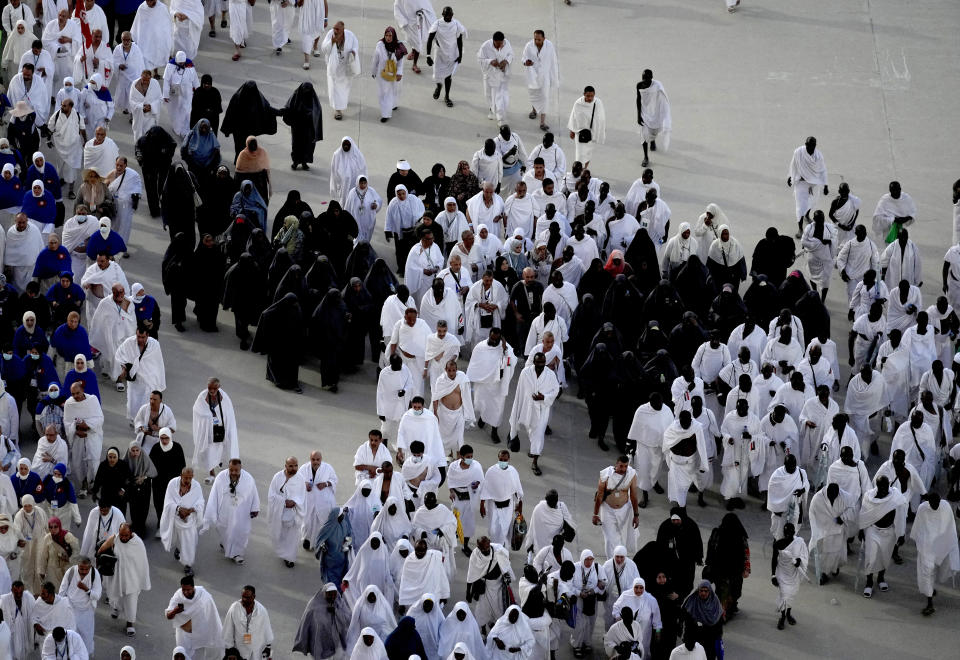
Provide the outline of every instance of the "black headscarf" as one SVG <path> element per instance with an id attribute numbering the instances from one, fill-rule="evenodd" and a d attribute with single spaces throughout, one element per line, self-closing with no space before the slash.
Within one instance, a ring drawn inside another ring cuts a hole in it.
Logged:
<path id="1" fill-rule="evenodd" d="M 200 119 L 204 118 L 210 121 L 213 134 L 217 133 L 222 112 L 222 98 L 218 89 L 213 86 L 213 77 L 209 74 L 203 74 L 200 81 L 201 85 L 194 92 L 192 102 L 190 126 L 195 126 Z"/>
<path id="2" fill-rule="evenodd" d="M 255 228 L 251 232 L 244 250 L 252 255 L 260 272 L 261 272 L 265 281 L 267 271 L 273 259 L 273 249 L 263 230 L 259 228 Z"/>
<path id="3" fill-rule="evenodd" d="M 382 258 L 378 258 L 371 267 L 364 281 L 364 286 L 370 293 L 373 298 L 377 308 L 382 307 L 383 303 L 389 296 L 394 294 L 399 283 L 396 276 Z"/>
<path id="4" fill-rule="evenodd" d="M 615 359 L 605 344 L 601 342 L 596 345 L 578 369 L 577 373 L 581 389 L 584 394 L 592 394 L 601 395 L 612 394 L 616 389 L 619 383 L 617 376 Z"/>
<path id="5" fill-rule="evenodd" d="M 405 616 L 399 621 L 395 630 L 388 635 L 384 643 L 387 654 L 387 660 L 409 660 L 411 655 L 417 655 L 422 658 L 428 657 L 424 649 L 421 637 L 416 629 L 415 620 L 409 616 Z"/>
<path id="6" fill-rule="evenodd" d="M 299 219 L 305 211 L 312 213 L 311 207 L 301 199 L 301 193 L 297 190 L 290 190 L 284 203 L 275 216 L 271 231 L 270 241 L 274 240 L 283 228 L 285 218 L 289 216 L 293 216 Z M 301 230 L 305 229 L 301 226 Z"/>
<path id="7" fill-rule="evenodd" d="M 596 300 L 600 301 L 604 300 L 606 294 L 613 280 L 611 274 L 604 269 L 604 261 L 598 258 L 592 260 L 587 269 L 583 274 L 577 288 L 578 295 L 581 299 L 587 294 L 591 294 Z"/>
<path id="8" fill-rule="evenodd" d="M 725 284 L 720 292 L 711 305 L 707 321 L 708 325 L 719 332 L 722 337 L 728 337 L 731 332 L 747 318 L 747 308 L 732 284 Z"/>
<path id="9" fill-rule="evenodd" d="M 777 287 L 770 283 L 765 275 L 756 275 L 743 296 L 743 301 L 750 315 L 762 328 L 766 328 L 769 324 L 779 313 L 782 307 L 780 296 Z"/>
<path id="10" fill-rule="evenodd" d="M 339 290 L 331 287 L 312 313 L 310 324 L 310 343 L 318 351 L 323 349 L 340 348 L 345 345 L 347 333 L 347 307 Z"/>
<path id="11" fill-rule="evenodd" d="M 501 255 L 496 258 L 493 270 L 493 275 L 495 280 L 501 283 L 506 291 L 510 291 L 514 285 L 520 280 L 519 275 L 510 267 L 507 258 Z M 508 263 L 508 268 L 505 270 L 501 269 L 504 263 Z"/>
<path id="12" fill-rule="evenodd" d="M 226 137 L 235 134 L 244 139 L 248 136 L 264 135 L 274 135 L 277 131 L 276 111 L 261 93 L 255 81 L 249 79 L 239 87 L 230 100 L 222 122 L 221 131 Z"/>
<path id="13" fill-rule="evenodd" d="M 636 287 L 645 294 L 654 289 L 659 282 L 661 277 L 660 263 L 657 255 L 656 248 L 646 229 L 641 227 L 636 233 L 629 247 L 624 255 L 624 260 L 634 269 L 631 279 Z"/>
<path id="14" fill-rule="evenodd" d="M 273 301 L 276 290 L 293 262 L 292 258 L 286 250 L 280 250 L 275 254 L 267 272 L 267 298 Z"/>
<path id="15" fill-rule="evenodd" d="M 631 346 L 635 345 L 637 334 L 642 326 L 644 297 L 630 281 L 622 274 L 617 276 L 607 291 L 604 299 L 602 311 L 604 320 L 612 322 L 617 329 L 623 334 L 627 345 Z"/>
<path id="16" fill-rule="evenodd" d="M 660 321 L 662 327 L 669 330 L 679 323 L 686 308 L 675 288 L 668 280 L 661 280 L 657 285 L 647 296 L 643 309 L 645 318 L 649 320 L 655 319 Z"/>
<path id="17" fill-rule="evenodd" d="M 707 269 L 697 255 L 691 255 L 687 262 L 677 271 L 674 280 L 674 286 L 688 310 L 693 311 L 702 319 L 706 318 L 710 305 L 717 294 Z"/>
<path id="18" fill-rule="evenodd" d="M 305 81 L 296 88 L 281 111 L 283 122 L 290 126 L 296 125 L 301 132 L 299 136 L 312 142 L 323 140 L 323 129 L 321 105 L 313 86 L 311 82 Z"/>
<path id="19" fill-rule="evenodd" d="M 369 242 L 360 239 L 354 247 L 346 261 L 343 278 L 344 281 L 349 281 L 351 278 L 356 277 L 363 280 L 378 257 L 377 253 Z"/>
<path id="20" fill-rule="evenodd" d="M 196 213 L 195 199 L 196 183 L 195 177 L 188 170 L 181 161 L 172 166 L 164 185 L 161 197 L 161 215 L 164 226 L 169 228 L 171 234 L 183 232 L 195 240 L 196 236 L 196 225 L 195 221 Z"/>
<path id="21" fill-rule="evenodd" d="M 194 246 L 190 236 L 185 233 L 181 232 L 174 235 L 163 257 L 161 271 L 163 288 L 166 294 L 171 295 L 179 293 L 183 294 L 192 284 L 190 280 Z"/>
<path id="22" fill-rule="evenodd" d="M 242 253 L 246 250 L 252 231 L 254 228 L 248 221 L 245 215 L 241 213 L 236 216 L 224 234 L 224 248 L 228 263 L 232 264 L 236 262 Z"/>
<path id="23" fill-rule="evenodd" d="M 257 319 L 262 312 L 266 304 L 266 283 L 265 278 L 254 257 L 248 252 L 243 252 L 238 259 L 227 271 L 225 275 L 225 284 L 223 296 L 223 309 L 241 312 L 247 319 Z"/>
<path id="24" fill-rule="evenodd" d="M 811 289 L 804 275 L 798 270 L 794 270 L 785 278 L 779 288 L 780 296 L 785 306 L 792 309 L 794 304 Z"/>
<path id="25" fill-rule="evenodd" d="M 815 291 L 808 291 L 793 307 L 794 313 L 801 323 L 804 330 L 804 336 L 808 340 L 819 337 L 830 337 L 830 316 L 829 312 L 821 300 L 820 295 Z"/>
<path id="26" fill-rule="evenodd" d="M 637 357 L 641 362 L 645 362 L 651 359 L 661 350 L 668 350 L 670 346 L 668 334 L 656 319 L 651 319 L 647 323 L 643 333 L 637 343 Z"/>
<path id="27" fill-rule="evenodd" d="M 219 305 L 221 300 L 226 268 L 226 259 L 219 246 L 215 243 L 208 247 L 201 240 L 198 244 L 193 256 L 191 276 L 192 280 L 188 298 L 196 300 L 198 296 L 204 300 L 215 299 Z"/>
<path id="28" fill-rule="evenodd" d="M 577 372 L 591 351 L 593 339 L 603 323 L 601 306 L 594 295 L 587 292 L 572 316 L 569 331 L 570 348 Z M 619 355 L 619 351 L 614 351 L 614 355 Z"/>
<path id="29" fill-rule="evenodd" d="M 279 283 L 274 293 L 273 300 L 276 303 L 289 293 L 293 293 L 297 298 L 298 302 L 302 299 L 305 293 L 303 271 L 300 265 L 296 264 L 292 264 L 288 269 Z"/>

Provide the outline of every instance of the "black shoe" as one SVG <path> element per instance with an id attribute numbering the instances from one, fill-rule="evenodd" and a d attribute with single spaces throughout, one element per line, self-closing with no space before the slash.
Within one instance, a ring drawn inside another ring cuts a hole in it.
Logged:
<path id="1" fill-rule="evenodd" d="M 551 428 L 548 424 L 544 432 L 545 437 L 546 436 L 550 436 L 553 433 Z"/>
<path id="2" fill-rule="evenodd" d="M 733 511 L 735 507 L 735 504 L 733 499 L 727 499 L 725 507 L 727 511 Z"/>
<path id="3" fill-rule="evenodd" d="M 500 438 L 496 427 L 493 427 L 492 430 L 491 435 L 491 439 L 494 444 L 498 444 L 502 443 Z"/>
<path id="4" fill-rule="evenodd" d="M 698 495 L 697 502 L 700 507 L 707 507 L 708 505 L 705 501 L 703 492 L 699 492 Z"/>
<path id="5" fill-rule="evenodd" d="M 657 149 L 655 140 L 652 140 L 650 143 L 650 151 L 657 151 Z"/>
<path id="6" fill-rule="evenodd" d="M 227 28 L 227 21 L 224 19 L 222 19 L 220 25 L 221 28 Z"/>
<path id="7" fill-rule="evenodd" d="M 177 331 L 182 333 L 186 331 L 186 329 L 183 324 L 184 323 L 175 323 L 174 326 Z"/>
<path id="8" fill-rule="evenodd" d="M 787 623 L 791 625 L 796 625 L 796 620 L 792 615 L 791 613 L 787 613 L 786 616 Z"/>
<path id="9" fill-rule="evenodd" d="M 871 441 L 870 450 L 870 454 L 874 456 L 878 456 L 880 452 L 879 453 L 879 448 L 878 444 L 876 440 L 875 439 L 872 443 Z"/>
<path id="10" fill-rule="evenodd" d="M 644 158 L 641 164 L 641 167 L 647 167 L 649 164 L 649 160 L 648 158 Z"/>
<path id="11" fill-rule="evenodd" d="M 780 630 L 784 630 L 785 626 L 784 624 L 785 622 L 785 616 L 782 615 L 779 620 L 777 625 L 777 629 Z"/>
<path id="12" fill-rule="evenodd" d="M 310 541 L 306 539 L 304 539 L 302 543 L 302 546 L 304 550 L 309 550 L 310 548 Z"/>
<path id="13" fill-rule="evenodd" d="M 482 429 L 485 427 L 486 423 L 481 419 L 480 419 L 476 421 L 478 428 Z"/>
<path id="14" fill-rule="evenodd" d="M 435 89 L 433 96 L 434 100 L 439 99 L 442 88 L 442 87 L 438 85 Z"/>
<path id="15" fill-rule="evenodd" d="M 662 494 L 665 492 L 662 486 L 661 487 L 658 482 L 654 484 L 653 489 L 657 494 Z"/>
<path id="16" fill-rule="evenodd" d="M 638 504 L 638 508 L 646 508 L 649 500 L 647 491 L 641 491 L 642 497 Z"/>
<path id="17" fill-rule="evenodd" d="M 383 117 L 381 117 L 380 120 L 381 123 L 385 123 L 389 121 L 389 118 Z"/>
<path id="18" fill-rule="evenodd" d="M 598 447 L 603 451 L 607 451 L 609 450 L 609 446 L 602 440 L 604 439 L 600 439 L 599 441 L 598 439 Z"/>
<path id="19" fill-rule="evenodd" d="M 508 444 L 508 448 L 511 452 L 515 453 L 520 450 L 520 441 L 519 436 L 515 436 L 509 440 Z"/>
<path id="20" fill-rule="evenodd" d="M 180 552 L 178 548 L 175 548 L 173 553 L 175 560 L 179 561 L 180 557 Z"/>
<path id="21" fill-rule="evenodd" d="M 240 346 L 240 350 L 245 351 L 249 350 L 249 349 L 251 345 L 249 340 L 247 339 L 242 339 Z"/>
<path id="22" fill-rule="evenodd" d="M 292 561 L 284 560 L 284 565 L 288 568 L 293 568 L 295 564 Z"/>

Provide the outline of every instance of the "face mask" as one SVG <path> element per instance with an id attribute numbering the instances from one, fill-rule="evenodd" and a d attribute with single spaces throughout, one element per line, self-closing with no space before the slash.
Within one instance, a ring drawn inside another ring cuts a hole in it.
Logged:
<path id="1" fill-rule="evenodd" d="M 500 469 L 505 470 L 506 470 L 509 465 L 510 464 L 506 461 L 498 461 L 498 465 Z"/>
<path id="2" fill-rule="evenodd" d="M 35 360 L 39 360 L 40 358 L 40 354 L 38 353 L 36 354 L 30 354 L 31 359 Z"/>
<path id="3" fill-rule="evenodd" d="M 424 410 L 424 409 L 420 408 L 422 409 L 414 409 L 414 415 L 419 416 L 423 414 Z"/>
<path id="4" fill-rule="evenodd" d="M 61 477 L 53 476 L 52 479 L 55 483 L 61 483 L 63 480 L 63 478 Z"/>
<path id="5" fill-rule="evenodd" d="M 138 295 L 133 298 L 134 302 L 138 304 L 142 302 L 145 298 L 145 294 L 142 294 Z"/>
<path id="6" fill-rule="evenodd" d="M 463 461 L 468 467 L 473 464 L 473 459 L 471 458 L 464 458 Z"/>
<path id="7" fill-rule="evenodd" d="M 109 235 L 110 231 L 110 229 L 106 227 L 100 227 L 99 232 L 102 238 L 106 239 Z"/>
<path id="8" fill-rule="evenodd" d="M 51 399 L 55 399 L 59 397 L 60 394 L 59 390 L 50 390 L 48 393 L 48 397 Z"/>
<path id="9" fill-rule="evenodd" d="M 421 456 L 413 456 L 411 459 L 414 464 L 418 464 L 422 463 L 423 457 Z"/>
<path id="10" fill-rule="evenodd" d="M 11 353 L 4 353 L 3 355 L 3 359 L 6 360 L 11 360 L 13 356 L 13 354 Z"/>

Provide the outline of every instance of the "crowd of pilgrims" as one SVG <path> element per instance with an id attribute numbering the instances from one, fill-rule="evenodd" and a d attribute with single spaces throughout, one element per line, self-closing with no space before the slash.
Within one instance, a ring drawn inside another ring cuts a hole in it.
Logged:
<path id="1" fill-rule="evenodd" d="M 610 658 L 721 658 L 723 628 L 737 615 L 743 579 L 751 574 L 749 538 L 737 514 L 750 493 L 770 514 L 779 625 L 796 623 L 790 607 L 806 571 L 822 584 L 834 579 L 859 543 L 867 598 L 889 589 L 884 572 L 901 557 L 909 523 L 918 546 L 918 582 L 930 615 L 938 570 L 960 570 L 951 502 L 960 499 L 960 454 L 954 441 L 954 342 L 960 322 L 952 306 L 960 251 L 947 252 L 943 295 L 924 307 L 917 252 L 905 227 L 870 238 L 864 226 L 836 228 L 834 211 L 847 203 L 849 187 L 803 231 L 801 245 L 771 226 L 749 256 L 721 208 L 709 203 L 695 223 L 680 222 L 675 231 L 653 171 L 647 169 L 621 197 L 579 161 L 567 173 L 563 153 L 549 132 L 529 154 L 507 125 L 450 174 L 437 162 L 423 179 L 403 157 L 379 195 L 358 144 L 344 136 L 330 161 L 330 201 L 315 209 L 294 189 L 271 215 L 271 158 L 256 136 L 277 134 L 279 118 L 291 127 L 292 168 L 308 168 L 322 134 L 320 105 L 311 83 L 300 84 L 283 107 L 274 108 L 251 80 L 232 94 L 221 123 L 222 98 L 207 73 L 193 96 L 189 133 L 180 139 L 157 124 L 138 137 L 135 150 L 150 215 L 160 218 L 171 239 L 161 266 L 174 329 L 186 332 L 189 301 L 201 331 L 216 332 L 220 309 L 232 313 L 241 349 L 267 354 L 267 378 L 279 388 L 301 392 L 299 367 L 317 361 L 323 388 L 336 393 L 342 374 L 359 373 L 366 358 L 385 371 L 409 370 L 411 386 L 389 413 L 377 406 L 385 441 L 394 441 L 406 408 L 435 387 L 448 358 L 469 360 L 478 346 L 509 346 L 511 358 L 553 371 L 563 406 L 587 406 L 590 440 L 607 452 L 608 431 L 632 484 L 630 504 L 643 509 L 666 477 L 672 515 L 636 554 L 611 538 L 634 539 L 628 518 L 622 530 L 603 528 L 605 551 L 596 557 L 554 490 L 536 508 L 525 540 L 520 525 L 481 536 L 471 549 L 462 510 L 453 515 L 436 495 L 453 466 L 479 473 L 469 445 L 443 446 L 451 460 L 432 490 L 401 488 L 424 445 L 407 439 L 408 457 L 397 456 L 397 494 L 379 491 L 384 474 L 357 479 L 356 490 L 304 546 L 319 551 L 324 586 L 307 605 L 297 637 L 298 649 L 318 657 L 420 659 L 552 658 L 567 640 L 577 658 L 590 656 L 599 611 L 603 610 L 603 653 Z M 76 202 L 62 244 L 50 225 L 64 220 L 61 181 L 40 153 L 41 135 L 30 115 L 15 118 L 0 146 L 0 207 L 21 207 L 48 245 L 18 245 L 7 232 L 7 255 L 36 255 L 32 264 L 4 260 L 7 276 L 0 275 L 0 367 L 9 418 L 26 406 L 36 436 L 64 435 L 61 409 L 74 382 L 100 398 L 84 323 L 91 322 L 90 288 L 75 278 L 127 255 L 128 225 L 121 236 L 110 225 L 124 203 L 110 181 L 92 177 L 66 196 Z M 20 460 L 18 431 L 4 435 L 3 468 L 11 477 L 18 501 L 0 516 L 0 550 L 10 525 L 51 513 L 78 524 L 77 496 L 88 490 L 110 506 L 130 506 L 134 531 L 145 535 L 151 492 L 159 519 L 165 484 L 178 476 L 184 457 L 111 448 L 91 479 L 72 485 L 64 462 Z M 702 507 L 717 489 L 727 512 L 706 543 L 685 504 L 688 489 Z M 839 336 L 824 302 L 833 269 L 846 284 L 850 329 Z M 129 291 L 138 326 L 159 339 L 160 313 L 156 299 L 135 285 Z M 467 557 L 467 595 L 445 614 L 459 541 Z M 424 320 L 423 354 L 404 352 L 404 331 Z M 379 254 L 371 244 L 381 211 L 394 258 Z M 483 419 L 483 402 L 473 401 L 477 424 L 499 445 L 498 419 Z M 837 341 L 848 347 L 851 379 L 842 381 Z M 220 135 L 234 138 L 234 166 L 224 164 Z M 41 542 L 67 544 L 67 536 L 57 524 Z M 464 397 L 489 397 L 491 389 L 460 388 Z M 516 471 L 505 451 L 492 470 Z M 870 478 L 865 461 L 890 454 Z M 28 589 L 40 592 L 39 575 L 24 571 Z M 548 405 L 537 424 L 550 436 Z M 518 580 L 511 562 L 527 554 Z M 404 573 L 425 591 L 400 584 Z M 90 216 L 96 230 L 76 230 Z M 799 532 L 810 522 L 809 547 Z M 519 447 L 511 420 L 510 449 Z M 130 487 L 125 498 L 104 495 Z"/>

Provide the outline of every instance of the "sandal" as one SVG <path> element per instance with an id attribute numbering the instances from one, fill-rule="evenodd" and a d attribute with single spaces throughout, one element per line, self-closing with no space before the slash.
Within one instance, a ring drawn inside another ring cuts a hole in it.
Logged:
<path id="1" fill-rule="evenodd" d="M 208 32 L 208 36 L 212 38 L 215 38 L 216 36 L 216 31 L 213 29 L 212 29 Z"/>
<path id="2" fill-rule="evenodd" d="M 418 66 L 414 65 L 412 68 L 412 71 L 416 74 L 421 74 L 422 72 L 421 68 Z"/>
<path id="3" fill-rule="evenodd" d="M 878 586 L 881 592 L 885 592 L 889 591 L 889 584 L 884 581 L 878 582 Z"/>
<path id="4" fill-rule="evenodd" d="M 549 131 L 549 126 L 545 124 L 540 124 L 539 129 L 545 132 L 548 131 Z"/>
<path id="5" fill-rule="evenodd" d="M 536 110 L 533 110 L 529 113 L 528 118 L 532 119 L 536 119 L 537 118 L 537 114 Z"/>
<path id="6" fill-rule="evenodd" d="M 872 598 L 873 588 L 871 587 L 866 587 L 863 592 L 863 596 L 866 598 Z"/>
<path id="7" fill-rule="evenodd" d="M 235 53 L 232 57 L 231 59 L 236 62 L 237 61 L 241 58 L 240 53 Z"/>
<path id="8" fill-rule="evenodd" d="M 444 100 L 447 107 L 452 107 L 454 106 L 454 102 L 450 99 L 448 98 Z"/>
<path id="9" fill-rule="evenodd" d="M 539 467 L 538 465 L 534 465 L 533 467 L 532 465 L 532 471 L 534 475 L 538 476 L 542 476 L 542 471 Z"/>

